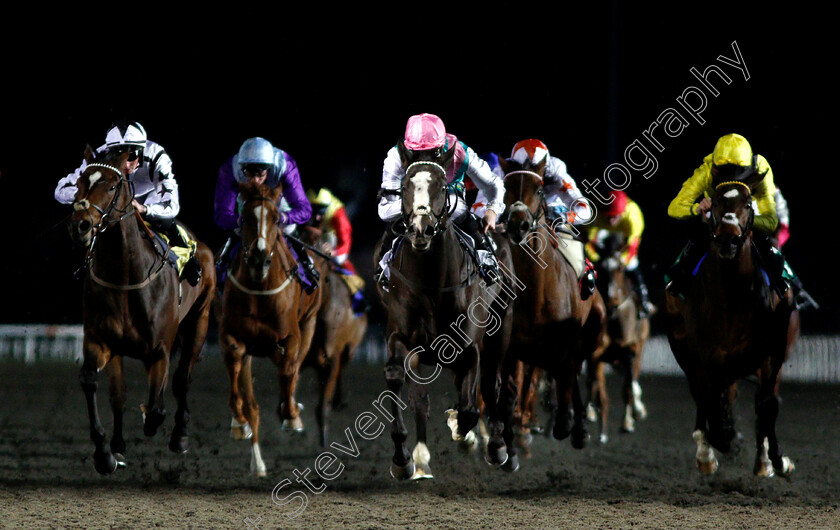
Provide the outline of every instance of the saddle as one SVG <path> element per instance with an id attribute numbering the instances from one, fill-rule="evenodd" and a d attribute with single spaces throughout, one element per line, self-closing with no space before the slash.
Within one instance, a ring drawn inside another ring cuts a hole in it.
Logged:
<path id="1" fill-rule="evenodd" d="M 197 247 L 197 241 L 191 237 L 188 231 L 180 224 L 176 221 L 168 234 L 162 230 L 156 228 L 149 221 L 143 221 L 157 240 L 164 252 L 167 260 L 176 270 L 181 277 L 185 266 L 195 254 Z M 178 230 L 176 234 L 171 232 Z"/>

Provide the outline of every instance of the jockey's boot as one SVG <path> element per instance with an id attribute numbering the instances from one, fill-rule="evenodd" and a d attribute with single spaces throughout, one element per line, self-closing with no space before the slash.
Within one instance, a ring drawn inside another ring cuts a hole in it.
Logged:
<path id="1" fill-rule="evenodd" d="M 387 279 L 384 274 L 384 269 L 381 263 L 387 253 L 392 247 L 397 235 L 392 230 L 392 223 L 388 223 L 385 232 L 381 248 L 377 257 L 376 265 L 376 269 L 373 276 L 374 282 L 383 286 L 387 290 Z"/>
<path id="2" fill-rule="evenodd" d="M 754 229 L 752 239 L 760 264 L 765 270 L 769 277 L 771 286 L 781 299 L 791 286 L 787 277 L 793 277 L 792 271 L 786 262 L 786 260 L 779 250 L 772 243 L 772 239 L 765 233 Z"/>
<path id="3" fill-rule="evenodd" d="M 484 233 L 477 217 L 470 213 L 466 213 L 458 224 L 458 227 L 473 239 L 474 245 L 474 253 L 473 258 L 479 270 L 479 273 L 487 285 L 491 285 L 500 280 L 500 274 L 497 260 L 495 256 L 492 240 Z"/>
<path id="4" fill-rule="evenodd" d="M 649 293 L 639 266 L 632 269 L 625 269 L 625 274 L 630 278 L 633 283 L 635 292 L 638 296 L 640 301 L 639 318 L 647 318 L 656 312 L 656 308 L 649 298 Z"/>
<path id="5" fill-rule="evenodd" d="M 586 300 L 594 293 L 596 286 L 597 272 L 594 266 L 588 258 L 585 258 L 585 266 L 583 274 L 579 282 L 581 298 L 582 300 Z"/>
<path id="6" fill-rule="evenodd" d="M 308 254 L 306 248 L 299 242 L 295 239 L 291 238 L 287 238 L 288 243 L 292 246 L 298 257 L 298 262 L 301 264 L 305 274 L 310 284 L 309 286 L 304 286 L 305 292 L 308 294 L 312 294 L 316 288 L 318 288 L 320 281 L 320 272 L 316 269 L 312 259 Z"/>
<path id="7" fill-rule="evenodd" d="M 189 242 L 185 240 L 178 228 L 178 224 L 176 220 L 171 220 L 157 223 L 158 228 L 168 237 L 170 247 L 186 248 L 190 248 Z M 194 252 L 191 252 L 190 256 L 180 272 L 179 277 L 180 281 L 186 280 L 191 286 L 196 286 L 202 277 L 202 271 L 201 266 Z"/>

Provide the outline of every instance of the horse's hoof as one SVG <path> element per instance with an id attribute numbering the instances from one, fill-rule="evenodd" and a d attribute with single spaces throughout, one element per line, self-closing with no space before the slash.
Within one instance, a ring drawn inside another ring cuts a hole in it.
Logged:
<path id="1" fill-rule="evenodd" d="M 297 433 L 303 433 L 304 429 L 303 423 L 299 416 L 296 418 L 288 419 L 284 419 L 282 423 L 281 428 L 283 431 Z"/>
<path id="2" fill-rule="evenodd" d="M 648 414 L 645 406 L 643 404 L 642 406 L 634 407 L 633 414 L 634 419 L 639 420 L 644 420 L 647 418 Z"/>
<path id="3" fill-rule="evenodd" d="M 711 460 L 706 462 L 702 462 L 698 460 L 696 462 L 697 467 L 699 471 L 702 476 L 709 476 L 715 474 L 719 467 L 719 461 L 715 458 Z"/>
<path id="4" fill-rule="evenodd" d="M 409 459 L 406 464 L 401 466 L 393 462 L 391 464 L 390 469 L 390 473 L 393 478 L 400 480 L 405 480 L 411 478 L 415 474 L 416 468 L 413 459 Z"/>
<path id="5" fill-rule="evenodd" d="M 506 462 L 501 465 L 501 469 L 507 472 L 513 473 L 519 471 L 519 463 L 518 456 L 515 454 L 509 457 Z"/>
<path id="6" fill-rule="evenodd" d="M 127 466 L 127 461 L 123 454 L 119 453 L 113 453 L 115 459 L 117 463 L 117 467 L 120 468 L 126 468 Z"/>
<path id="7" fill-rule="evenodd" d="M 509 456 L 506 448 L 503 444 L 497 447 L 488 446 L 485 455 L 485 461 L 488 465 L 497 466 L 502 466 L 506 464 L 509 459 Z"/>
<path id="8" fill-rule="evenodd" d="M 598 440 L 601 445 L 605 445 L 608 441 L 608 435 L 604 433 L 601 433 L 599 436 L 599 440 Z"/>
<path id="9" fill-rule="evenodd" d="M 571 444 L 573 448 L 578 449 L 583 449 L 587 445 L 590 440 L 590 434 L 584 429 L 573 429 L 571 440 Z"/>
<path id="10" fill-rule="evenodd" d="M 94 464 L 96 471 L 102 475 L 110 475 L 117 469 L 118 463 L 113 453 L 104 451 L 94 453 Z"/>
<path id="11" fill-rule="evenodd" d="M 532 434 L 536 434 L 538 435 L 543 434 L 545 433 L 545 429 L 541 426 L 537 425 L 530 427 L 530 431 Z"/>
<path id="12" fill-rule="evenodd" d="M 572 429 L 571 421 L 567 422 L 559 422 L 555 424 L 552 430 L 552 434 L 555 439 L 559 441 L 565 440 L 566 438 L 570 436 Z"/>
<path id="13" fill-rule="evenodd" d="M 782 468 L 774 468 L 777 475 L 783 478 L 789 478 L 795 470 L 795 465 L 789 457 L 785 456 L 782 459 Z"/>
<path id="14" fill-rule="evenodd" d="M 241 424 L 233 417 L 231 421 L 231 425 L 230 436 L 235 440 L 247 440 L 252 438 L 253 432 L 250 425 L 247 421 L 243 424 Z"/>
<path id="15" fill-rule="evenodd" d="M 631 434 L 635 432 L 635 427 L 634 422 L 630 421 L 625 421 L 622 426 L 621 428 L 621 432 L 627 434 Z"/>
<path id="16" fill-rule="evenodd" d="M 753 472 L 756 477 L 767 478 L 772 478 L 775 474 L 773 467 L 769 460 L 763 461 L 760 459 L 756 459 L 754 466 Z"/>
<path id="17" fill-rule="evenodd" d="M 147 411 L 144 405 L 140 407 L 143 411 L 144 421 L 143 429 L 144 433 L 147 437 L 151 437 L 155 435 L 158 429 L 165 419 L 166 412 L 162 410 L 157 410 Z"/>
<path id="18" fill-rule="evenodd" d="M 188 436 L 185 435 L 181 436 L 175 436 L 173 435 L 170 439 L 168 446 L 170 450 L 174 453 L 179 454 L 184 454 L 187 452 L 189 447 Z"/>
<path id="19" fill-rule="evenodd" d="M 524 430 L 516 433 L 514 436 L 516 446 L 524 449 L 530 446 L 533 440 L 532 434 L 528 430 Z"/>
<path id="20" fill-rule="evenodd" d="M 428 464 L 416 464 L 414 473 L 409 477 L 412 480 L 416 480 L 433 479 L 434 477 Z"/>
<path id="21" fill-rule="evenodd" d="M 586 416 L 588 421 L 593 423 L 598 421 L 598 416 L 597 409 L 594 404 L 590 402 L 587 404 L 586 411 Z"/>

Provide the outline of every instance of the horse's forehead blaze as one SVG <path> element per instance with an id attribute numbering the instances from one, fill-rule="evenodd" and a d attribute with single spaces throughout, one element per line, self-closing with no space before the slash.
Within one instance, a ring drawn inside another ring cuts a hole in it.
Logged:
<path id="1" fill-rule="evenodd" d="M 95 172 L 88 176 L 88 180 L 89 186 L 93 186 L 102 176 L 101 172 L 97 170 Z"/>
<path id="2" fill-rule="evenodd" d="M 430 197 L 429 190 L 432 179 L 431 173 L 427 171 L 419 171 L 409 179 L 414 187 L 414 201 L 413 208 L 415 211 L 419 208 L 426 208 L 430 207 Z"/>

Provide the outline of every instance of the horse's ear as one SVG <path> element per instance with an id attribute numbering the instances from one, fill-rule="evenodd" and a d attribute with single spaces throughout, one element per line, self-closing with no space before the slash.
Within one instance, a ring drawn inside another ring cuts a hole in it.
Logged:
<path id="1" fill-rule="evenodd" d="M 92 147 L 88 144 L 87 144 L 84 151 L 84 159 L 87 164 L 91 163 L 95 158 L 96 154 Z"/>
<path id="2" fill-rule="evenodd" d="M 444 168 L 448 167 L 453 161 L 456 150 L 454 147 L 447 150 L 440 155 L 439 162 Z"/>
<path id="3" fill-rule="evenodd" d="M 544 170 L 547 164 L 547 158 L 543 158 L 534 168 L 534 172 L 535 172 L 540 175 L 544 175 Z"/>
<path id="4" fill-rule="evenodd" d="M 397 146 L 398 151 L 401 163 L 403 167 L 408 167 L 410 160 L 410 155 L 408 150 L 405 146 L 404 141 L 401 137 L 398 141 Z"/>
<path id="5" fill-rule="evenodd" d="M 500 156 L 498 159 L 498 163 L 504 174 L 506 174 L 510 172 L 510 162 L 506 159 L 505 158 Z"/>

